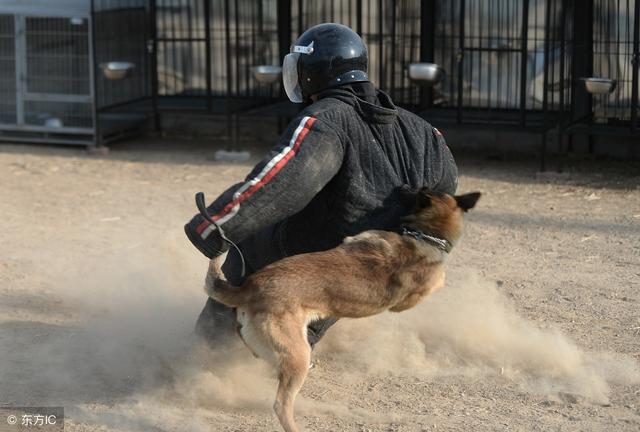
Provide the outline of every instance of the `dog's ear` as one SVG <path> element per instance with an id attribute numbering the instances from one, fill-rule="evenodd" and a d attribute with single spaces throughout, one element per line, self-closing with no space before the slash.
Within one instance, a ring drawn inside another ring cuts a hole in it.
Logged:
<path id="1" fill-rule="evenodd" d="M 463 195 L 454 196 L 458 206 L 465 212 L 466 212 L 475 206 L 481 195 L 481 192 L 474 192 Z"/>

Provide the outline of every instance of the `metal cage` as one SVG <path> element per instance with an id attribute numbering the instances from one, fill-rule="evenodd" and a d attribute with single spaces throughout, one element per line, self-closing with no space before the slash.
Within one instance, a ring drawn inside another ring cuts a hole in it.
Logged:
<path id="1" fill-rule="evenodd" d="M 54 6 L 49 0 L 0 0 L 0 139 L 90 143 L 109 141 L 137 129 L 151 113 L 158 125 L 158 110 L 225 114 L 230 137 L 238 115 L 294 116 L 299 107 L 285 101 L 277 70 L 292 41 L 309 26 L 328 21 L 347 24 L 361 34 L 369 49 L 371 80 L 398 103 L 441 125 L 499 128 L 540 133 L 543 154 L 550 131 L 557 138 L 560 149 L 565 135 L 581 134 L 638 133 L 639 0 L 358 0 L 57 0 Z M 438 78 L 430 82 L 416 80 L 409 72 L 410 68 L 435 63 Z M 617 84 L 608 93 L 588 92 L 604 81 Z M 113 62 L 132 66 L 126 72 L 104 68 Z M 111 74 L 124 73 L 125 80 L 107 79 Z"/>
<path id="2" fill-rule="evenodd" d="M 257 66 L 280 66 L 277 0 L 156 0 L 153 5 L 156 19 L 157 67 L 157 87 L 161 108 L 197 110 L 221 114 L 254 107 L 266 101 L 277 99 L 280 94 L 279 83 L 263 84 L 253 77 L 253 68 Z"/>
<path id="3" fill-rule="evenodd" d="M 569 81 L 564 83 L 566 91 L 571 91 L 572 101 L 569 111 L 560 121 L 561 133 L 571 136 L 575 134 L 586 134 L 590 139 L 597 135 L 619 135 L 636 136 L 640 135 L 640 125 L 638 117 L 639 101 L 640 32 L 640 0 L 591 0 L 574 17 L 576 28 L 574 36 L 576 48 L 572 54 L 575 64 Z"/>
<path id="4" fill-rule="evenodd" d="M 151 98 L 147 44 L 149 33 L 146 28 L 149 21 L 146 0 L 62 0 L 54 3 L 44 0 L 24 2 L 13 0 L 0 0 L 0 133 L 0 140 L 89 145 L 101 144 L 138 128 L 147 119 L 143 109 L 137 113 L 122 108 L 134 101 Z M 109 81 L 103 74 L 103 69 L 116 61 L 130 66 L 129 77 L 119 81 Z"/>

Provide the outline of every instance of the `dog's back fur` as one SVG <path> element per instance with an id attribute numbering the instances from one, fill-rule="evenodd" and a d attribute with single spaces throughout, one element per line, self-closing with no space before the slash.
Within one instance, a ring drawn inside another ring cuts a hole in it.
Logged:
<path id="1" fill-rule="evenodd" d="M 298 430 L 293 419 L 293 402 L 306 376 L 310 358 L 310 348 L 306 339 L 308 323 L 321 318 L 359 318 L 374 315 L 388 310 L 398 312 L 411 308 L 444 285 L 444 259 L 447 253 L 431 244 L 396 232 L 372 230 L 346 239 L 339 247 L 326 251 L 292 256 L 274 263 L 255 273 L 240 287 L 233 286 L 223 279 L 219 259 L 211 261 L 206 283 L 207 293 L 216 300 L 228 306 L 236 307 L 241 337 L 254 354 L 272 363 L 280 370 L 280 384 L 274 408 L 286 432 Z M 445 240 L 453 245 L 459 238 L 462 227 L 462 214 L 474 206 L 479 197 L 478 193 L 454 197 L 421 190 L 410 194 L 415 203 L 412 213 L 404 218 L 404 226 Z"/>

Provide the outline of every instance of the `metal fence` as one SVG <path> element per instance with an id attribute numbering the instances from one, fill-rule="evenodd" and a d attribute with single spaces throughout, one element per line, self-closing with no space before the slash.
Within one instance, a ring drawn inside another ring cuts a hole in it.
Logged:
<path id="1" fill-rule="evenodd" d="M 634 81 L 637 89 L 638 58 L 637 37 L 634 43 L 634 26 L 637 34 L 638 18 L 638 2 L 627 0 L 594 0 L 593 13 L 593 72 L 594 76 L 608 77 L 617 81 L 617 86 L 613 93 L 605 95 L 594 96 L 593 105 L 594 118 L 597 123 L 630 121 L 634 110 L 637 111 L 637 91 L 634 97 Z"/>
<path id="2" fill-rule="evenodd" d="M 544 143 L 548 131 L 556 130 L 559 139 L 565 134 L 620 130 L 625 133 L 638 133 L 639 0 L 167 0 L 65 0 L 53 5 L 45 0 L 33 0 L 28 3 L 0 0 L 0 138 L 7 130 L 100 134 L 96 132 L 122 129 L 126 119 L 161 110 L 195 110 L 212 114 L 241 115 L 267 105 L 287 106 L 287 110 L 268 109 L 267 114 L 289 116 L 297 109 L 286 102 L 279 82 L 261 83 L 252 75 L 254 66 L 278 66 L 295 38 L 308 27 L 325 21 L 347 24 L 361 34 L 369 50 L 371 80 L 399 104 L 439 123 L 510 128 L 540 132 Z M 429 87 L 410 80 L 407 71 L 409 64 L 435 62 L 442 68 L 442 80 Z M 136 65 L 125 81 L 110 81 L 103 76 L 100 65 L 115 60 Z M 614 92 L 599 95 L 587 93 L 583 78 L 605 77 L 617 82 Z M 17 8 L 9 11 L 3 4 Z"/>
<path id="3" fill-rule="evenodd" d="M 308 27 L 323 22 L 339 22 L 354 28 L 363 38 L 368 47 L 370 60 L 369 75 L 375 84 L 389 93 L 398 104 L 417 110 L 426 109 L 423 115 L 439 115 L 451 112 L 456 123 L 486 122 L 541 127 L 543 109 L 556 109 L 567 100 L 559 82 L 568 78 L 570 71 L 572 31 L 572 2 L 567 0 L 423 0 L 332 0 L 314 1 L 292 0 L 156 0 L 159 95 L 166 96 L 164 106 L 207 109 L 217 112 L 231 96 L 234 102 L 246 97 L 275 101 L 282 95 L 279 86 L 261 86 L 251 77 L 251 67 L 258 65 L 278 65 L 291 42 Z M 428 90 L 410 80 L 407 71 L 409 64 L 431 60 L 443 67 L 443 81 Z"/>
<path id="4" fill-rule="evenodd" d="M 95 40 L 95 62 L 98 67 L 102 64 L 115 60 L 136 65 L 124 80 L 109 80 L 101 73 L 96 73 L 96 84 L 97 108 L 104 111 L 121 105 L 153 97 L 151 61 L 152 44 L 151 21 L 149 6 L 147 0 L 94 0 L 94 8 L 93 17 Z"/>
<path id="5" fill-rule="evenodd" d="M 475 0 L 455 0 L 444 4 L 438 4 L 435 35 L 435 62 L 444 65 L 446 73 L 442 84 L 437 86 L 436 106 L 451 106 L 480 107 L 490 109 L 519 109 L 523 102 L 528 109 L 534 108 L 535 99 L 526 92 L 528 82 L 532 82 L 531 90 L 536 91 L 535 72 L 539 72 L 540 54 L 543 50 L 544 29 L 539 18 L 540 1 L 527 1 L 491 0 L 487 1 Z"/>
<path id="6" fill-rule="evenodd" d="M 35 127 L 57 127 L 78 130 L 91 128 L 93 124 L 92 113 L 92 99 L 90 46 L 90 28 L 88 19 L 78 18 L 73 19 L 57 17 L 35 17 L 23 16 L 18 18 L 19 25 L 25 35 L 24 42 L 25 58 L 23 58 L 24 90 L 22 94 L 23 108 L 22 115 L 25 124 Z"/>
<path id="7" fill-rule="evenodd" d="M 174 109 L 205 109 L 212 112 L 226 112 L 230 104 L 234 105 L 234 111 L 240 106 L 247 107 L 254 106 L 259 99 L 276 99 L 280 94 L 278 85 L 269 86 L 261 85 L 252 77 L 251 68 L 260 65 L 277 65 L 281 62 L 278 42 L 277 11 L 277 0 L 157 0 L 155 4 L 157 31 L 158 94 L 164 97 L 161 106 Z"/>
<path id="8" fill-rule="evenodd" d="M 12 125 L 17 123 L 16 78 L 15 27 L 15 19 L 13 15 L 8 14 L 0 15 L 0 124 L 8 124 Z"/>
<path id="9" fill-rule="evenodd" d="M 594 149 L 594 137 L 600 135 L 618 135 L 636 137 L 640 134 L 640 125 L 638 119 L 639 98 L 638 93 L 639 81 L 638 70 L 640 63 L 640 0 L 593 0 L 585 3 L 576 3 L 575 12 L 571 17 L 574 30 L 570 35 L 572 48 L 564 65 L 569 68 L 569 76 L 559 83 L 559 91 L 565 103 L 561 107 L 554 123 L 557 130 L 558 152 L 565 155 L 571 148 L 574 136 L 587 135 L 590 150 Z M 629 154 L 633 155 L 633 140 L 629 140 Z M 594 80 L 599 80 L 598 85 L 594 87 Z"/>
<path id="10" fill-rule="evenodd" d="M 147 0 L 64 0 L 54 4 L 45 0 L 31 0 L 27 2 L 0 0 L 0 140 L 45 142 L 50 143 L 96 145 L 132 131 L 146 121 L 146 112 L 141 107 L 133 108 L 133 103 L 152 99 L 150 58 L 146 43 L 152 38 L 149 29 L 150 18 Z M 103 76 L 104 65 L 110 62 L 131 64 L 129 76 L 126 80 L 112 81 Z"/>

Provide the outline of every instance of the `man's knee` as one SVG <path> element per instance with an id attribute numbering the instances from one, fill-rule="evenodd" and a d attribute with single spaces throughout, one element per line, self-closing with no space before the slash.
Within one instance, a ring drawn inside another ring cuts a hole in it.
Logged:
<path id="1" fill-rule="evenodd" d="M 235 331 L 236 319 L 235 310 L 211 299 L 208 299 L 197 320 L 195 328 L 196 334 L 203 337 L 208 340 L 212 340 L 231 336 Z"/>

